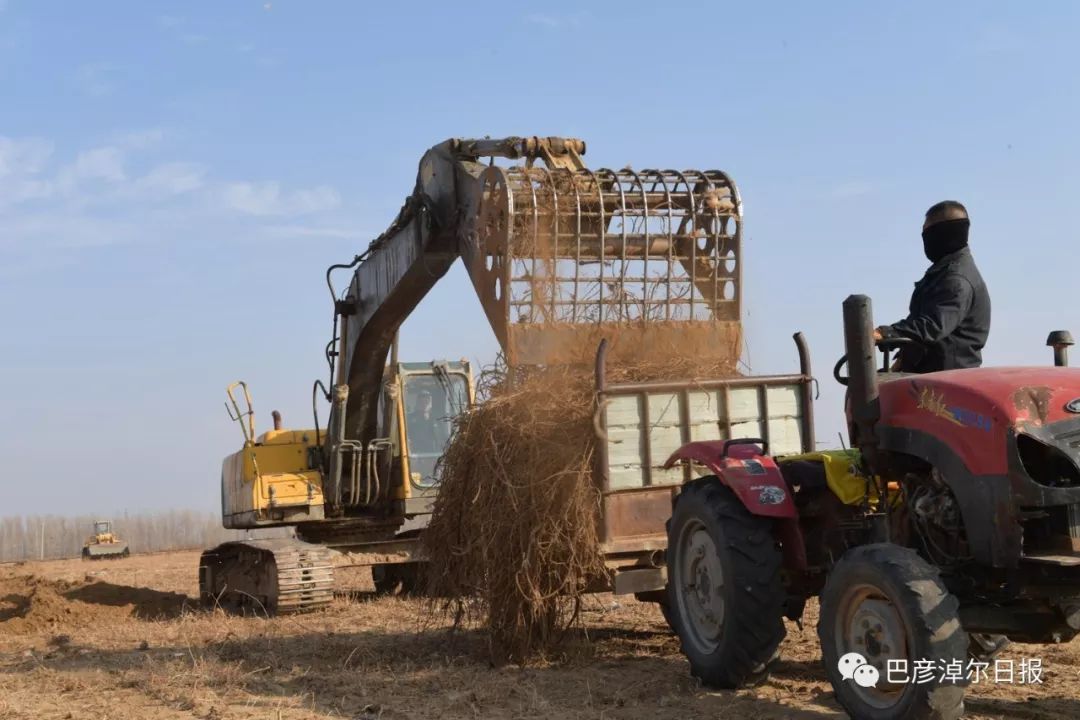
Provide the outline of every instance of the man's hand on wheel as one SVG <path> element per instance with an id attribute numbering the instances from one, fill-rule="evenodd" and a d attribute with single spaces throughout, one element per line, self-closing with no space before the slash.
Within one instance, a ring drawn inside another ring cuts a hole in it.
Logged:
<path id="1" fill-rule="evenodd" d="M 887 325 L 883 325 L 874 329 L 873 334 L 873 338 L 876 343 L 885 340 L 890 340 L 899 337 L 899 333 L 891 326 Z"/>
<path id="2" fill-rule="evenodd" d="M 882 342 L 884 340 L 892 340 L 901 336 L 890 326 L 886 325 L 875 328 L 873 332 L 873 336 L 875 344 Z M 901 369 L 901 360 L 899 352 L 890 367 L 890 371 L 897 372 Z"/>

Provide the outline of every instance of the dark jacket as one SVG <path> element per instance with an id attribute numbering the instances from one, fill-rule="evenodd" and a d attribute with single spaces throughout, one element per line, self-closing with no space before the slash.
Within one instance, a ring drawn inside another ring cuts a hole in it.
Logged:
<path id="1" fill-rule="evenodd" d="M 434 413 L 426 419 L 421 412 L 407 413 L 406 420 L 409 453 L 433 453 L 442 452 L 448 440 L 447 433 L 447 422 L 435 418 Z"/>
<path id="2" fill-rule="evenodd" d="M 964 247 L 933 264 L 915 285 L 907 318 L 890 326 L 896 333 L 916 340 L 920 345 L 905 347 L 901 352 L 901 371 L 923 373 L 950 369 L 979 367 L 982 362 L 981 351 L 985 345 L 990 328 L 991 306 L 989 294 L 969 249 Z"/>

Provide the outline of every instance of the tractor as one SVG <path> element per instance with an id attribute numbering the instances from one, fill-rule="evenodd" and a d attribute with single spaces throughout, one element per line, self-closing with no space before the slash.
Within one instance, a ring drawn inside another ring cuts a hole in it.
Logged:
<path id="1" fill-rule="evenodd" d="M 666 612 L 694 674 L 709 686 L 735 689 L 766 679 L 785 634 L 784 618 L 800 623 L 807 599 L 819 597 L 818 633 L 825 670 L 840 705 L 856 720 L 949 719 L 962 715 L 965 688 L 993 669 L 995 655 L 1010 640 L 1027 643 L 1066 643 L 1080 631 L 1080 369 L 1066 368 L 1067 333 L 1054 332 L 1055 367 L 991 367 L 916 374 L 893 372 L 889 355 L 911 340 L 874 341 L 870 298 L 854 294 L 844 302 L 845 353 L 832 374 L 845 387 L 850 449 L 783 457 L 770 456 L 767 437 L 688 443 L 666 461 L 704 467 L 703 476 L 684 484 L 674 497 L 668 528 Z"/>

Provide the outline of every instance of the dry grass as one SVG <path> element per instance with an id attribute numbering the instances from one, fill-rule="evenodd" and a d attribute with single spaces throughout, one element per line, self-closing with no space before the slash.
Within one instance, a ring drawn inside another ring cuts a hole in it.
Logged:
<path id="1" fill-rule="evenodd" d="M 487 400 L 458 420 L 456 434 L 442 460 L 442 480 L 431 521 L 422 538 L 429 556 L 428 589 L 436 608 L 450 613 L 460 625 L 482 624 L 487 630 L 493 659 L 521 661 L 554 649 L 577 617 L 581 599 L 588 586 L 606 573 L 597 524 L 601 500 L 594 473 L 596 399 L 592 374 L 577 369 L 555 368 L 516 375 L 512 382 L 504 369 L 488 370 L 484 376 Z M 735 371 L 730 363 L 702 366 L 686 359 L 618 366 L 609 370 L 609 382 L 732 375 Z"/>
<path id="2" fill-rule="evenodd" d="M 599 507 L 599 495 L 592 481 L 591 394 L 587 377 L 565 371 L 555 371 L 525 379 L 512 390 L 506 388 L 460 420 L 456 436 L 443 459 L 443 480 L 430 525 L 423 536 L 431 562 L 429 593 L 438 598 L 448 598 L 459 619 L 483 621 L 488 626 L 494 656 L 521 659 L 552 645 L 572 617 L 576 601 L 591 578 L 604 571 L 594 519 Z"/>

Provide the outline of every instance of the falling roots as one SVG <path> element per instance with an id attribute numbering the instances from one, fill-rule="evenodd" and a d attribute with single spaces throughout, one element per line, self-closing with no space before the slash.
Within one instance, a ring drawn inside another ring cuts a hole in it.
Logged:
<path id="1" fill-rule="evenodd" d="M 550 368 L 512 376 L 501 366 L 485 370 L 481 379 L 486 401 L 458 418 L 455 434 L 442 460 L 441 488 L 423 540 L 427 557 L 427 594 L 435 609 L 454 614 L 458 624 L 479 624 L 487 630 L 494 661 L 520 661 L 551 651 L 577 618 L 576 607 L 589 588 L 607 577 L 598 528 L 602 497 L 594 474 L 596 398 L 592 373 L 578 369 Z M 731 363 L 712 363 L 712 367 L 668 358 L 662 363 L 641 363 L 608 368 L 609 382 L 734 375 Z"/>

